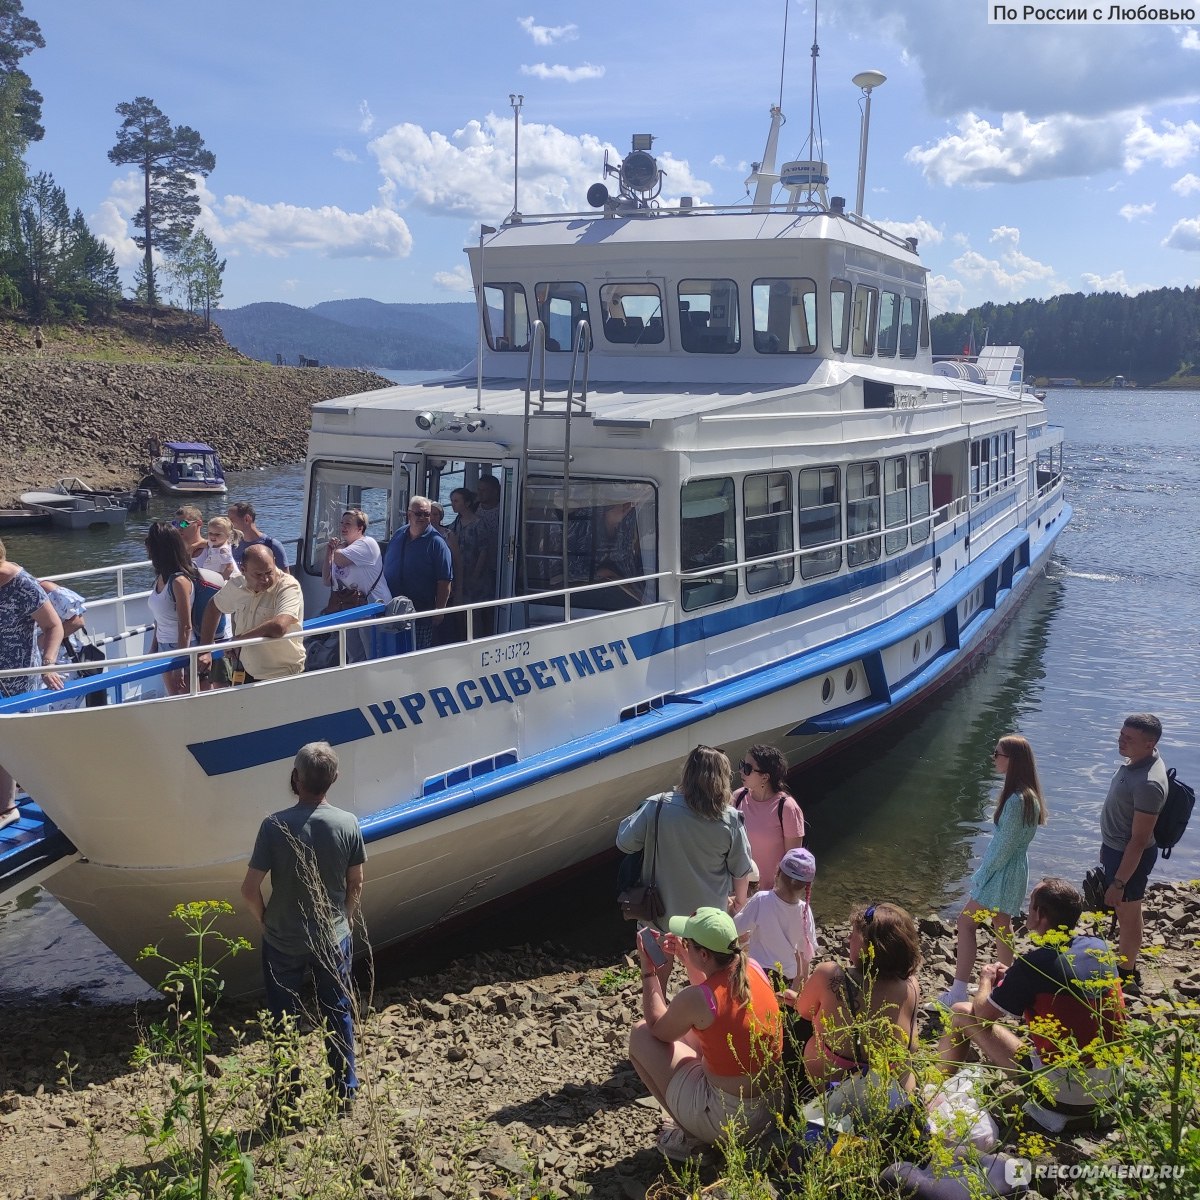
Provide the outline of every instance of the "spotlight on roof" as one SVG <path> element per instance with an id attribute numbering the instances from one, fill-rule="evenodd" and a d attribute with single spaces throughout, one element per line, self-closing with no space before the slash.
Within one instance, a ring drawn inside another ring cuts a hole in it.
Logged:
<path id="1" fill-rule="evenodd" d="M 424 411 L 417 414 L 415 418 L 416 425 L 423 431 L 428 431 L 436 428 L 441 425 L 440 415 L 429 411 Z"/>

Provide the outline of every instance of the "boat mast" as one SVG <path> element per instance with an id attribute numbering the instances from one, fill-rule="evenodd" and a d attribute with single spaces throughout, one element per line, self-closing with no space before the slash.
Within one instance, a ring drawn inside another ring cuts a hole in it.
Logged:
<path id="1" fill-rule="evenodd" d="M 776 170 L 777 147 L 779 132 L 786 120 L 782 110 L 783 87 L 786 64 L 788 9 L 789 0 L 785 0 L 783 39 L 778 103 L 770 109 L 771 123 L 762 161 L 753 165 L 751 179 L 757 180 L 753 202 L 754 208 L 766 208 L 771 204 L 774 188 L 779 181 L 779 175 Z"/>
<path id="2" fill-rule="evenodd" d="M 514 114 L 514 159 L 513 182 L 513 206 L 509 221 L 519 221 L 520 217 L 518 202 L 519 135 L 520 112 L 523 105 L 524 97 L 520 94 L 510 94 L 509 98 Z"/>

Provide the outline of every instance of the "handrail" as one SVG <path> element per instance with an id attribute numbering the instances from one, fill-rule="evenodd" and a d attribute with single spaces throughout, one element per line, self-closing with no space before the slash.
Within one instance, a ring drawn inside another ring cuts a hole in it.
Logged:
<path id="1" fill-rule="evenodd" d="M 590 323 L 585 319 L 581 319 L 577 325 L 573 342 L 573 351 L 567 398 L 568 407 L 573 405 L 578 362 L 581 352 L 583 356 L 583 380 L 580 395 L 581 412 L 586 412 L 586 407 L 590 365 L 590 353 L 593 346 L 593 340 Z"/>

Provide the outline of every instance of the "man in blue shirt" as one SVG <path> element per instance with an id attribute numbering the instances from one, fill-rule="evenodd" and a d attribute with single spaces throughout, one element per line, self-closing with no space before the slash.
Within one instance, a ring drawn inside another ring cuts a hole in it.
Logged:
<path id="1" fill-rule="evenodd" d="M 449 598 L 453 574 L 450 548 L 445 539 L 431 527 L 432 505 L 428 497 L 412 496 L 407 512 L 408 523 L 399 529 L 388 544 L 383 563 L 384 575 L 392 596 L 408 596 L 417 611 L 424 612 L 445 609 Z M 434 627 L 440 624 L 443 618 L 440 614 L 430 619 L 416 621 L 415 644 L 418 649 L 431 646 Z"/>
<path id="2" fill-rule="evenodd" d="M 244 570 L 244 558 L 246 550 L 251 546 L 259 544 L 265 545 L 271 552 L 277 567 L 285 574 L 289 572 L 289 565 L 284 547 L 278 540 L 263 533 L 256 525 L 256 509 L 248 502 L 237 502 L 227 508 L 227 515 L 232 525 L 241 535 L 241 539 L 233 548 L 232 553 L 239 570 Z"/>

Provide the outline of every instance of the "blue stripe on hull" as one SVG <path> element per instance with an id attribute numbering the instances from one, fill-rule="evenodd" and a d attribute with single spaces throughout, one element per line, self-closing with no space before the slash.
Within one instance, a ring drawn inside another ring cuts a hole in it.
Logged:
<path id="1" fill-rule="evenodd" d="M 333 745 L 343 745 L 375 735 L 364 712 L 356 708 L 276 726 L 249 734 L 244 733 L 187 745 L 188 749 L 208 776 L 216 776 L 231 773 L 290 758 L 306 743 L 317 740 L 327 741 Z"/>

